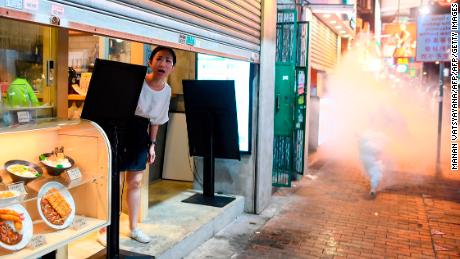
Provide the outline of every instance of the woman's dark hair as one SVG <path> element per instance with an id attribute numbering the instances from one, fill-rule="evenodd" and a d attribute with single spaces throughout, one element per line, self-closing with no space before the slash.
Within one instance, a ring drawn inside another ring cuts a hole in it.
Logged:
<path id="1" fill-rule="evenodd" d="M 164 50 L 167 51 L 172 55 L 173 59 L 173 67 L 176 63 L 176 56 L 174 50 L 170 48 L 162 46 L 157 46 L 151 53 L 149 59 L 150 63 L 157 52 Z"/>

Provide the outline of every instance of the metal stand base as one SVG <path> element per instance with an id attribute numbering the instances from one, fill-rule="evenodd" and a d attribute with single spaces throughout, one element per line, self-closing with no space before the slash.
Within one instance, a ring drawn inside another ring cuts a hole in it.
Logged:
<path id="1" fill-rule="evenodd" d="M 119 250 L 119 256 L 118 258 L 122 259 L 126 258 L 133 259 L 154 259 L 155 257 L 153 256 L 140 254 L 128 251 L 123 250 Z M 95 254 L 88 258 L 89 259 L 99 259 L 106 258 L 107 256 L 107 250 L 105 247 L 104 249 Z"/>
<path id="2" fill-rule="evenodd" d="M 234 197 L 216 196 L 208 197 L 201 194 L 196 194 L 192 196 L 182 201 L 182 202 L 186 203 L 190 203 L 203 205 L 221 208 L 225 206 L 229 203 L 236 199 Z"/>

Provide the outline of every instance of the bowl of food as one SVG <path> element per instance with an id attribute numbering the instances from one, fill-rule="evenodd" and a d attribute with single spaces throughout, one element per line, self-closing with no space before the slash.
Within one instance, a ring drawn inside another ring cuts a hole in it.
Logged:
<path id="1" fill-rule="evenodd" d="M 54 176 L 58 176 L 64 171 L 74 166 L 74 160 L 68 156 L 64 155 L 63 150 L 63 148 L 61 153 L 61 151 L 49 153 L 45 153 L 39 156 L 39 159 L 42 164 L 46 167 L 48 174 Z"/>
<path id="2" fill-rule="evenodd" d="M 0 205 L 8 204 L 14 201 L 15 200 L 19 197 L 21 193 L 17 191 L 11 190 L 2 190 L 4 191 L 0 191 Z"/>
<path id="3" fill-rule="evenodd" d="M 37 165 L 33 163 L 23 160 L 11 160 L 6 162 L 4 166 L 6 170 L 10 175 L 13 181 L 14 182 L 21 181 L 28 182 L 37 178 L 43 175 L 43 172 L 41 168 Z"/>

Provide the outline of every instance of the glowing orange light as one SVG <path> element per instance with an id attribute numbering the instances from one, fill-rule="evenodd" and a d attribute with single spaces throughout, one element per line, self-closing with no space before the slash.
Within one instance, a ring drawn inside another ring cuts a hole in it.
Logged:
<path id="1" fill-rule="evenodd" d="M 437 1 L 439 5 L 444 6 L 448 6 L 453 3 L 455 3 L 459 0 L 439 0 Z"/>

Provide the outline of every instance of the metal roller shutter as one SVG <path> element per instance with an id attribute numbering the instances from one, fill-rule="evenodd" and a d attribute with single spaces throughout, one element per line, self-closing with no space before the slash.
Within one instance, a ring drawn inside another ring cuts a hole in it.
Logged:
<path id="1" fill-rule="evenodd" d="M 311 42 L 310 53 L 311 57 L 310 61 L 313 68 L 321 70 L 327 70 L 331 69 L 336 65 L 337 61 L 337 35 L 333 31 L 320 21 L 317 17 L 313 15 L 312 19 L 311 30 Z"/>
<path id="2" fill-rule="evenodd" d="M 221 55 L 259 62 L 261 21 L 261 1 L 256 0 L 119 0 L 38 0 L 36 10 L 29 9 L 25 6 L 21 8 L 10 8 L 0 1 L 0 16 L 32 21 L 40 23 L 49 24 L 51 15 L 60 16 L 60 26 L 68 28 L 116 37 L 129 39 L 147 43 L 168 45 L 173 47 L 195 51 Z M 56 12 L 56 5 L 61 12 Z"/>

